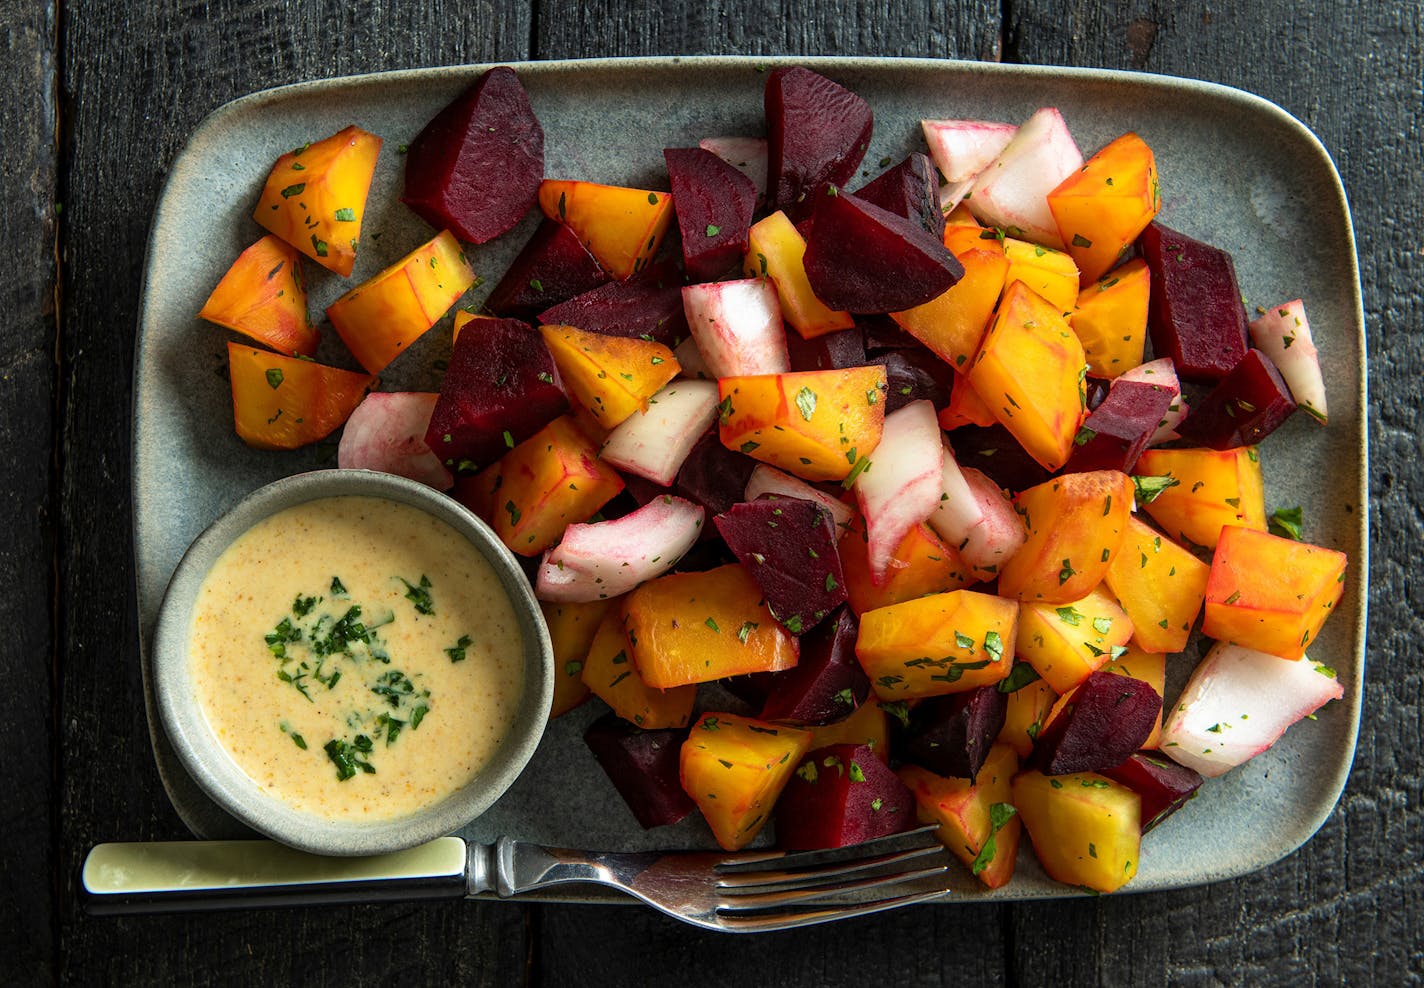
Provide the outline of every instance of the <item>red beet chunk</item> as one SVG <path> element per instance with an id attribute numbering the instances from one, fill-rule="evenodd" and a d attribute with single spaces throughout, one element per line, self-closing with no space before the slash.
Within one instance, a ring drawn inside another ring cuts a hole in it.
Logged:
<path id="1" fill-rule="evenodd" d="M 903 330 L 887 315 L 870 314 L 861 316 L 855 320 L 864 337 L 866 352 L 872 355 L 886 350 L 911 349 L 924 346 L 916 338 Z"/>
<path id="2" fill-rule="evenodd" d="M 765 496 L 756 501 L 738 503 L 713 518 L 716 528 L 763 594 L 770 611 L 787 630 L 796 635 L 806 633 L 847 600 L 844 579 L 837 548 L 839 534 L 829 511 L 822 504 L 797 498 Z"/>
<path id="3" fill-rule="evenodd" d="M 740 263 L 747 249 L 749 229 L 758 194 L 755 184 L 746 175 L 711 152 L 698 148 L 664 150 L 682 246 L 684 264 L 688 277 L 695 282 L 712 282 Z"/>
<path id="4" fill-rule="evenodd" d="M 482 244 L 513 228 L 535 203 L 544 168 L 544 134 L 515 71 L 507 67 L 497 67 L 484 73 L 472 87 L 436 115 L 408 147 L 403 202 L 434 227 L 450 229 L 462 240 Z"/>
<path id="5" fill-rule="evenodd" d="M 1252 349 L 1212 391 L 1206 398 L 1193 404 L 1187 416 L 1176 429 L 1186 439 L 1219 450 L 1255 444 L 1279 427 L 1297 408 L 1286 384 L 1277 369 L 1260 351 Z"/>
<path id="6" fill-rule="evenodd" d="M 545 218 L 487 299 L 487 307 L 493 314 L 532 321 L 539 312 L 609 282 L 610 278 L 570 228 Z"/>
<path id="7" fill-rule="evenodd" d="M 1144 744 L 1157 722 L 1162 704 L 1161 696 L 1146 682 L 1099 670 L 1090 675 L 1077 689 L 1069 703 L 1038 737 L 1029 764 L 1048 775 L 1101 771 L 1118 765 Z"/>
<path id="8" fill-rule="evenodd" d="M 743 499 L 747 483 L 757 462 L 745 454 L 730 450 L 720 443 L 715 425 L 692 449 L 680 470 L 676 482 L 676 490 L 679 495 L 702 505 L 709 515 L 721 514 Z M 704 532 L 710 534 L 711 526 L 704 526 Z"/>
<path id="9" fill-rule="evenodd" d="M 592 723 L 585 733 L 584 740 L 640 824 L 646 829 L 677 823 L 695 808 L 695 804 L 682 788 L 679 775 L 680 748 L 687 735 L 684 730 L 642 730 L 609 713 Z"/>
<path id="10" fill-rule="evenodd" d="M 918 705 L 911 715 L 910 736 L 905 748 L 907 758 L 936 774 L 974 780 L 988 756 L 990 746 L 1003 728 L 1007 711 L 1007 696 L 994 686 L 983 686 L 972 690 L 932 698 Z"/>
<path id="11" fill-rule="evenodd" d="M 788 720 L 803 724 L 825 724 L 848 717 L 869 695 L 870 683 L 854 652 L 860 623 L 848 606 L 842 606 L 830 621 L 825 622 L 801 639 L 799 662 L 793 669 L 778 673 L 756 674 L 753 678 L 764 681 L 766 698 L 760 714 L 762 720 Z"/>
<path id="12" fill-rule="evenodd" d="M 1231 257 L 1224 251 L 1153 222 L 1142 233 L 1137 243 L 1150 271 L 1149 330 L 1155 354 L 1171 357 L 1179 375 L 1189 380 L 1211 382 L 1221 379 L 1244 357 L 1247 349 L 1247 318 Z"/>
<path id="13" fill-rule="evenodd" d="M 950 440 L 958 465 L 980 470 L 1002 488 L 1018 492 L 1042 483 L 1048 479 L 1049 473 L 1030 456 L 1010 433 L 1000 425 L 982 427 L 965 425 L 955 429 L 950 435 Z"/>
<path id="14" fill-rule="evenodd" d="M 943 408 L 948 404 L 953 383 L 953 370 L 926 348 L 920 347 L 889 350 L 870 359 L 871 363 L 884 365 L 887 371 L 888 391 L 886 398 L 886 414 L 892 412 L 916 400 L 927 399 L 937 408 Z"/>
<path id="15" fill-rule="evenodd" d="M 945 221 L 940 202 L 938 173 L 926 154 L 915 152 L 904 160 L 856 192 L 857 197 L 917 223 L 938 240 L 943 241 Z"/>
<path id="16" fill-rule="evenodd" d="M 866 101 L 828 78 L 803 67 L 776 69 L 769 75 L 763 100 L 768 138 L 768 197 L 773 209 L 782 209 L 795 221 L 808 214 L 819 190 L 828 184 L 840 186 L 853 176 L 867 149 L 873 127 L 873 112 Z"/>
<path id="17" fill-rule="evenodd" d="M 1174 396 L 1173 391 L 1158 385 L 1129 381 L 1120 381 L 1113 385 L 1106 398 L 1085 420 L 1075 440 L 1075 448 L 1065 468 L 1065 472 L 1086 472 L 1100 470 L 1116 470 L 1129 474 L 1150 440 Z"/>
<path id="18" fill-rule="evenodd" d="M 492 462 L 569 408 L 567 398 L 555 382 L 553 359 L 538 332 L 517 319 L 492 319 L 470 322 L 455 343 L 425 439 L 427 444 L 448 466 L 478 469 Z"/>
<path id="19" fill-rule="evenodd" d="M 787 331 L 786 338 L 791 370 L 795 372 L 825 370 L 864 366 L 867 361 L 862 335 L 859 329 L 852 328 L 821 335 L 809 340 L 803 338 L 797 331 Z"/>
<path id="20" fill-rule="evenodd" d="M 964 268 L 943 243 L 916 223 L 849 194 L 831 190 L 817 197 L 813 226 L 803 258 L 809 284 L 817 297 L 829 307 L 856 313 L 882 313 L 900 311 L 928 302 L 953 286 L 964 275 Z"/>
<path id="21" fill-rule="evenodd" d="M 1133 754 L 1121 764 L 1113 768 L 1102 770 L 1100 774 L 1129 787 L 1141 797 L 1142 833 L 1152 829 L 1191 799 L 1203 782 L 1202 776 L 1195 771 L 1161 756 L 1157 752 L 1142 751 Z"/>
<path id="22" fill-rule="evenodd" d="M 654 264 L 633 278 L 622 282 L 610 282 L 545 310 L 538 315 L 538 322 L 548 325 L 571 325 L 586 331 L 635 338 L 648 338 L 673 348 L 689 336 L 679 278 L 670 264 Z"/>
<path id="23" fill-rule="evenodd" d="M 806 755 L 777 802 L 776 834 L 778 846 L 790 850 L 807 850 L 847 846 L 912 829 L 917 825 L 914 794 L 867 745 L 838 744 L 820 748 Z"/>

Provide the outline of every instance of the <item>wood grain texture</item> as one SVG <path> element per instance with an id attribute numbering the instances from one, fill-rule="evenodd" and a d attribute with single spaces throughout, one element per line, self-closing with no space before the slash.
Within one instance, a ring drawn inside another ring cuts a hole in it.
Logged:
<path id="1" fill-rule="evenodd" d="M 1308 125 L 1332 153 L 1351 199 L 1358 242 L 1369 346 L 1372 489 L 1369 654 L 1359 746 L 1349 786 L 1331 819 L 1301 851 L 1272 867 L 1240 880 L 1172 894 L 1106 899 L 1071 907 L 1047 904 L 1013 908 L 1014 937 L 1039 949 L 1017 952 L 1013 974 L 1024 985 L 1063 979 L 1108 984 L 1397 984 L 1424 974 L 1417 935 L 1424 901 L 1424 828 L 1421 824 L 1420 705 L 1424 698 L 1419 642 L 1424 639 L 1424 611 L 1412 573 L 1421 545 L 1420 486 L 1424 482 L 1419 397 L 1424 355 L 1416 334 L 1424 315 L 1424 261 L 1418 239 L 1424 216 L 1424 156 L 1420 145 L 1421 4 L 1299 5 L 1256 0 L 1234 4 L 1074 3 L 1014 0 L 1007 29 L 1006 58 L 1036 63 L 1136 69 L 1202 78 L 1247 89 L 1281 105 Z M 1330 285 L 1301 285 L 1306 300 Z"/>
<path id="2" fill-rule="evenodd" d="M 523 908 L 467 904 L 132 919 L 90 919 L 81 913 L 74 893 L 83 852 L 100 840 L 182 839 L 187 833 L 167 803 L 150 751 L 141 690 L 128 513 L 130 372 L 146 235 L 166 166 L 203 116 L 224 102 L 254 90 L 308 78 L 402 67 L 527 58 L 530 9 L 524 4 L 239 2 L 66 5 L 63 26 L 67 120 L 60 195 L 65 203 L 63 362 L 65 380 L 62 504 L 64 523 L 59 579 L 65 610 L 62 624 L 61 837 L 61 978 L 80 984 L 346 984 L 404 979 L 502 986 L 523 981 L 527 954 Z"/>
<path id="3" fill-rule="evenodd" d="M 53 628 L 53 449 L 55 365 L 55 125 L 56 38 L 53 5 L 11 0 L 0 1 L 0 60 L 8 82 L 0 91 L 0 134 L 5 135 L 4 169 L 0 184 L 0 300 L 5 316 L 0 321 L 0 449 L 0 513 L 10 534 L 0 542 L 0 627 L 5 628 L 4 669 L 8 688 L 0 693 L 0 744 L 9 753 L 5 773 L 11 792 L 0 817 L 9 842 L 0 864 L 0 941 L 10 944 L 11 970 L 22 978 L 44 979 L 53 973 L 52 722 Z"/>

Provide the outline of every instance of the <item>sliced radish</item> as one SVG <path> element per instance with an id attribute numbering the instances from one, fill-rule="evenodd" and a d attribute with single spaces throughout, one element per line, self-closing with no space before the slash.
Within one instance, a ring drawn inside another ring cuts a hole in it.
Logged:
<path id="1" fill-rule="evenodd" d="M 929 400 L 916 400 L 886 416 L 882 438 L 871 454 L 871 462 L 855 479 L 854 488 L 867 528 L 869 562 L 873 581 L 883 584 L 896 549 L 907 533 L 916 525 L 926 520 L 937 508 L 943 488 L 943 446 L 934 408 Z"/>
<path id="2" fill-rule="evenodd" d="M 338 467 L 345 469 L 367 469 L 397 475 L 421 482 L 442 491 L 450 489 L 455 481 L 424 440 L 439 394 L 419 392 L 374 392 L 367 395 L 348 418 L 338 448 Z"/>
<path id="3" fill-rule="evenodd" d="M 973 184 L 972 178 L 962 182 L 951 184 L 947 183 L 940 186 L 940 198 L 941 210 L 946 216 L 955 209 L 970 191 Z"/>
<path id="4" fill-rule="evenodd" d="M 1159 358 L 1124 372 L 1114 381 L 1133 381 L 1151 384 L 1170 389 L 1174 394 L 1172 401 L 1149 442 L 1149 446 L 1156 446 L 1180 438 L 1175 428 L 1185 418 L 1190 409 L 1188 404 L 1182 398 L 1180 382 L 1171 358 Z"/>
<path id="5" fill-rule="evenodd" d="M 674 356 L 678 361 L 683 375 L 687 377 L 709 380 L 715 380 L 715 375 L 710 371 L 694 338 L 690 336 L 674 349 Z"/>
<path id="6" fill-rule="evenodd" d="M 1298 299 L 1272 308 L 1248 325 L 1253 346 L 1263 351 L 1281 373 L 1300 409 L 1309 414 L 1323 425 L 1328 421 L 1325 389 L 1317 350 L 1312 337 L 1302 301 Z"/>
<path id="7" fill-rule="evenodd" d="M 1332 671 L 1307 659 L 1289 660 L 1221 641 L 1212 648 L 1196 668 L 1163 725 L 1160 750 L 1174 760 L 1208 777 L 1219 776 L 1272 746 L 1289 726 L 1309 715 L 1329 701 L 1343 697 L 1343 689 Z"/>
<path id="8" fill-rule="evenodd" d="M 718 377 L 785 373 L 789 371 L 789 360 L 778 295 L 770 279 L 745 279 L 733 281 L 685 286 L 682 290 L 685 312 L 692 335 L 712 375 Z"/>
<path id="9" fill-rule="evenodd" d="M 648 412 L 634 414 L 614 429 L 603 445 L 601 458 L 619 469 L 650 480 L 665 487 L 670 485 L 692 448 L 715 420 L 719 387 L 712 381 L 678 379 L 670 383 L 650 398 Z"/>
<path id="10" fill-rule="evenodd" d="M 1009 123 L 969 120 L 922 120 L 921 124 L 931 157 L 947 183 L 953 185 L 971 180 L 995 160 L 1010 142 L 1019 128 Z"/>
<path id="11" fill-rule="evenodd" d="M 927 523 L 948 543 L 957 549 L 962 560 L 974 570 L 974 575 L 981 580 L 993 580 L 1001 568 L 1018 550 L 1026 540 L 1027 533 L 1022 519 L 1009 499 L 993 480 L 975 468 L 959 468 L 950 450 L 946 450 L 944 456 L 943 479 L 943 496 Z"/>
<path id="12" fill-rule="evenodd" d="M 981 222 L 1002 228 L 1011 235 L 1059 249 L 1065 248 L 1049 207 L 1046 196 L 1065 179 L 1083 166 L 1083 158 L 1060 113 L 1055 108 L 1044 108 L 1035 112 L 1020 128 L 998 157 L 978 175 L 968 200 L 969 208 Z"/>
<path id="13" fill-rule="evenodd" d="M 834 522 L 843 532 L 853 518 L 853 512 L 848 504 L 789 474 L 765 464 L 758 464 L 754 469 L 747 483 L 744 494 L 745 501 L 754 501 L 763 494 L 772 494 L 815 501 L 831 512 Z"/>
<path id="14" fill-rule="evenodd" d="M 569 525 L 560 544 L 546 552 L 537 576 L 536 595 L 541 600 L 561 602 L 585 602 L 615 597 L 630 591 L 643 582 L 666 573 L 695 544 L 704 520 L 704 508 L 681 498 L 663 494 L 624 517 L 612 521 Z"/>
<path id="15" fill-rule="evenodd" d="M 764 196 L 767 187 L 768 161 L 767 141 L 763 138 L 741 137 L 712 137 L 699 140 L 699 147 L 711 152 L 746 175 L 756 186 L 759 196 Z"/>

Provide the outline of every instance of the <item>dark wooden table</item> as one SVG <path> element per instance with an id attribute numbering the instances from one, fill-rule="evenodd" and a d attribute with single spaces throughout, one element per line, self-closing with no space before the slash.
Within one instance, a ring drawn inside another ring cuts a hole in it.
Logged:
<path id="1" fill-rule="evenodd" d="M 1424 367 L 1424 285 L 1420 0 L 1323 4 L 1238 0 L 1218 5 L 1150 0 L 1009 0 L 881 4 L 810 0 L 798 4 L 614 0 L 371 0 L 157 0 L 141 3 L 0 0 L 5 76 L 0 92 L 4 195 L 0 211 L 0 448 L 0 623 L 5 679 L 0 695 L 0 748 L 11 793 L 2 816 L 10 843 L 0 859 L 0 979 L 8 983 L 199 984 L 219 983 L 568 985 L 1077 984 L 1399 984 L 1424 977 L 1424 834 L 1420 813 L 1423 598 L 1412 572 L 1424 546 L 1419 398 Z M 316 77 L 458 62 L 676 53 L 913 55 L 1123 68 L 1196 77 L 1247 88 L 1277 102 L 1311 126 L 1334 156 L 1353 201 L 1369 329 L 1372 530 L 1370 655 L 1360 747 L 1348 789 L 1328 824 L 1301 851 L 1257 875 L 1183 892 L 1030 905 L 922 908 L 805 932 L 734 940 L 699 934 L 642 909 L 456 903 L 100 921 L 83 916 L 74 897 L 82 853 L 97 840 L 184 837 L 155 773 L 141 699 L 128 505 L 130 375 L 145 235 L 165 169 L 199 119 L 223 102 L 253 90 Z"/>

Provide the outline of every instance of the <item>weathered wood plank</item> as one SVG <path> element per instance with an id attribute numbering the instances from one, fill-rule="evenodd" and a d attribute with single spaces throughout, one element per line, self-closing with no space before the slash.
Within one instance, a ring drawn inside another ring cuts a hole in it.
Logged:
<path id="1" fill-rule="evenodd" d="M 286 983 L 329 984 L 407 980 L 509 985 L 525 980 L 527 920 L 521 907 L 462 904 L 133 919 L 91 919 L 81 914 L 74 895 L 81 856 L 95 841 L 186 837 L 160 786 L 149 747 L 140 684 L 128 519 L 130 370 L 146 235 L 164 170 L 197 122 L 221 103 L 254 90 L 308 78 L 393 68 L 528 57 L 530 7 L 508 2 L 470 11 L 458 3 L 231 0 L 197 5 L 169 0 L 152 4 L 72 4 L 63 8 L 65 87 L 73 117 L 67 124 L 62 183 L 66 238 L 62 361 L 67 379 L 63 444 L 63 682 L 61 817 L 62 978 L 83 983 L 134 984 Z"/>
<path id="2" fill-rule="evenodd" d="M 39 980 L 52 976 L 54 955 L 52 872 L 52 712 L 54 507 L 53 482 L 54 392 L 57 382 L 54 348 L 56 117 L 56 37 L 53 4 L 0 1 L 0 59 L 8 82 L 0 91 L 0 132 L 5 135 L 4 170 L 0 185 L 0 298 L 6 317 L 0 321 L 0 449 L 0 511 L 7 520 L 8 534 L 0 542 L 0 627 L 5 628 L 4 669 L 8 688 L 0 696 L 0 746 L 8 752 L 6 775 L 10 789 L 1 821 L 10 843 L 0 861 L 0 928 L 18 980 Z"/>
<path id="3" fill-rule="evenodd" d="M 1231 5 L 1025 2 L 1015 0 L 1007 35 L 1005 58 L 1037 63 L 1128 68 L 1202 78 L 1241 87 L 1277 102 L 1309 125 L 1333 154 L 1353 204 L 1369 335 L 1373 480 L 1370 649 L 1360 742 L 1349 787 L 1331 819 L 1300 852 L 1262 872 L 1240 880 L 1174 894 L 1016 907 L 1012 915 L 1015 940 L 1035 948 L 1017 951 L 1014 972 L 1021 983 L 1184 984 L 1398 983 L 1421 974 L 1417 932 L 1421 918 L 1421 794 L 1419 705 L 1424 694 L 1418 659 L 1424 623 L 1410 574 L 1420 548 L 1421 420 L 1417 395 L 1424 355 L 1414 331 L 1424 317 L 1418 232 L 1424 219 L 1424 159 L 1418 138 L 1421 55 L 1421 4 L 1285 5 L 1258 0 Z M 1330 285 L 1302 285 L 1306 299 Z"/>

